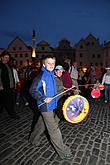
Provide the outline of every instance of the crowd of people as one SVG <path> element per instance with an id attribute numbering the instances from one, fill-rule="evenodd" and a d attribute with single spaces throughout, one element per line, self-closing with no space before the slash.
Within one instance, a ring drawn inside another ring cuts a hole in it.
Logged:
<path id="1" fill-rule="evenodd" d="M 53 147 L 59 156 L 63 159 L 72 159 L 72 154 L 68 146 L 65 145 L 62 138 L 61 132 L 58 125 L 59 121 L 64 118 L 61 110 L 64 102 L 69 96 L 73 95 L 80 94 L 88 99 L 92 96 L 90 96 L 91 88 L 88 86 L 94 86 L 98 80 L 99 84 L 104 84 L 105 88 L 105 96 L 104 94 L 105 103 L 110 102 L 110 69 L 109 67 L 102 71 L 97 73 L 95 68 L 92 64 L 85 73 L 80 67 L 79 69 L 75 60 L 72 64 L 70 60 L 66 59 L 63 63 L 56 66 L 56 60 L 54 56 L 49 55 L 44 57 L 42 61 L 42 64 L 40 69 L 33 68 L 28 74 L 22 72 L 18 72 L 16 66 L 16 61 L 6 50 L 1 54 L 0 69 L 0 113 L 5 109 L 8 113 L 11 118 L 16 119 L 20 119 L 15 109 L 15 106 L 19 106 L 19 104 L 23 104 L 30 107 L 34 113 L 31 128 L 29 135 L 29 141 L 32 145 L 37 146 L 40 138 L 40 135 L 46 131 L 49 137 L 51 143 Z M 57 95 L 59 97 L 53 97 Z M 62 93 L 62 95 L 58 94 Z"/>

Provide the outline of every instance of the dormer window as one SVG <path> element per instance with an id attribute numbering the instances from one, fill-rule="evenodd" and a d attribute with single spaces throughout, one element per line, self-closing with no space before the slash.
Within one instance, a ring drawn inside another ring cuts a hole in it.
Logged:
<path id="1" fill-rule="evenodd" d="M 16 47 L 13 47 L 13 50 L 16 50 Z"/>
<path id="2" fill-rule="evenodd" d="M 22 47 L 19 47 L 19 50 L 22 50 Z"/>
<path id="3" fill-rule="evenodd" d="M 81 50 L 83 47 L 83 45 L 80 45 Z"/>

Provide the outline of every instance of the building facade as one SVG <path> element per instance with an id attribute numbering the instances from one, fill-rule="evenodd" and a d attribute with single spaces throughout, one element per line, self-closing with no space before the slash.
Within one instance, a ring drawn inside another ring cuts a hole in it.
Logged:
<path id="1" fill-rule="evenodd" d="M 110 41 L 106 43 L 104 43 L 103 54 L 103 63 L 105 67 L 110 67 Z"/>
<path id="2" fill-rule="evenodd" d="M 41 59 L 46 55 L 49 54 L 49 55 L 53 55 L 54 53 L 53 49 L 54 50 L 51 46 L 50 46 L 48 42 L 44 40 L 43 40 L 37 44 L 36 47 L 36 58 Z"/>
<path id="3" fill-rule="evenodd" d="M 70 45 L 70 43 L 67 39 L 63 39 L 59 41 L 58 46 L 59 47 L 54 48 L 54 53 L 57 59 L 57 62 L 61 64 L 62 64 L 62 61 L 63 63 L 65 59 L 69 59 L 70 61 L 74 61 L 75 59 L 75 52 L 74 47 L 73 49 Z"/>
<path id="4" fill-rule="evenodd" d="M 27 46 L 23 41 L 23 40 L 20 39 L 20 37 L 17 37 L 8 45 L 7 50 L 11 55 L 12 57 L 16 59 L 17 63 L 17 67 L 20 68 L 30 65 L 31 65 L 32 61 L 32 48 Z"/>
<path id="5" fill-rule="evenodd" d="M 16 37 L 13 41 L 11 41 L 7 48 L 7 50 L 12 56 L 12 57 L 16 59 L 17 63 L 17 67 L 20 68 L 27 66 L 32 65 L 32 64 L 35 59 L 37 62 L 44 56 L 48 54 L 53 55 L 55 55 L 57 60 L 57 64 L 61 64 L 63 63 L 65 59 L 69 59 L 71 62 L 75 61 L 78 63 L 78 67 L 88 67 L 91 65 L 93 65 L 97 67 L 104 68 L 109 66 L 110 68 L 109 60 L 110 62 L 110 41 L 106 43 L 104 41 L 104 44 L 100 44 L 99 39 L 98 39 L 94 36 L 91 34 L 88 35 L 88 36 L 82 39 L 77 43 L 73 46 L 71 46 L 69 41 L 65 38 L 61 40 L 58 42 L 58 46 L 54 48 L 46 41 L 44 40 L 40 42 L 36 45 L 34 44 L 36 58 L 35 56 L 33 61 L 32 52 L 32 50 L 33 50 L 31 46 L 27 46 L 24 42 L 20 37 Z M 36 40 L 32 38 L 32 43 Z M 1 49 L 0 53 L 1 52 L 5 49 Z"/>
<path id="6" fill-rule="evenodd" d="M 87 67 L 91 65 L 93 65 L 97 67 L 104 67 L 103 58 L 104 57 L 103 54 L 103 45 L 100 44 L 98 39 L 97 39 L 91 34 L 89 34 L 85 39 L 81 39 L 74 47 L 75 51 L 75 59 L 77 62 L 79 67 L 85 66 Z"/>

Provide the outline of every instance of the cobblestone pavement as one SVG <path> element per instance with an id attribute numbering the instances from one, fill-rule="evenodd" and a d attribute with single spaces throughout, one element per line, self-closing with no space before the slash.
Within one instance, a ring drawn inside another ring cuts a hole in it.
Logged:
<path id="1" fill-rule="evenodd" d="M 40 141 L 40 145 L 37 147 L 32 146 L 28 141 L 28 137 L 33 116 L 32 111 L 27 107 L 21 107 L 17 108 L 18 113 L 20 116 L 19 120 L 10 119 L 5 111 L 0 116 L 0 165 L 110 165 L 110 104 L 105 104 L 102 100 L 102 102 L 95 101 L 90 103 L 90 112 L 87 118 L 83 122 L 76 124 L 72 124 L 65 121 L 61 121 L 59 125 L 63 136 L 64 142 L 72 149 L 73 159 L 70 161 L 65 160 L 61 160 L 57 154 L 54 151 L 47 139 L 45 135 L 42 135 Z"/>

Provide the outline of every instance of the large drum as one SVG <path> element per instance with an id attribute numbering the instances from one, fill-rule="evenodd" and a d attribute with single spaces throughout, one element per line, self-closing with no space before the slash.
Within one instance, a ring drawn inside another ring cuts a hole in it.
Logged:
<path id="1" fill-rule="evenodd" d="M 89 103 L 86 98 L 83 97 L 79 95 L 76 95 L 68 97 L 64 103 L 63 108 L 63 113 L 64 117 L 68 122 L 73 123 L 78 123 L 84 120 L 88 114 L 89 112 Z"/>

